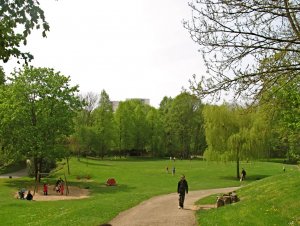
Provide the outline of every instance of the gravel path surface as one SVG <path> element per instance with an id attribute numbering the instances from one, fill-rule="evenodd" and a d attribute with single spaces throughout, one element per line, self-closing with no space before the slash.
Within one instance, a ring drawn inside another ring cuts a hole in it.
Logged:
<path id="1" fill-rule="evenodd" d="M 185 201 L 185 205 L 184 209 L 178 209 L 178 193 L 172 193 L 167 195 L 157 196 L 145 201 L 134 207 L 121 213 L 109 223 L 113 226 L 194 226 L 198 225 L 196 221 L 195 215 L 195 211 L 198 207 L 193 204 L 200 199 L 207 196 L 218 193 L 227 193 L 238 189 L 240 187 L 230 187 L 228 188 L 211 189 L 207 190 L 191 191 L 186 195 Z"/>

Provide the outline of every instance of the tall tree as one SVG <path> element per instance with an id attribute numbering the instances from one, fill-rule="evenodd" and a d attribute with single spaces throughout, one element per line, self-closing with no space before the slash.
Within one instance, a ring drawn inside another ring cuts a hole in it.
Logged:
<path id="1" fill-rule="evenodd" d="M 49 26 L 45 19 L 44 11 L 40 8 L 38 0 L 11 0 L 7 1 L 5 0 L 1 0 L 0 13 L 0 28 L 1 32 L 0 35 L 0 58 L 3 62 L 7 62 L 10 57 L 14 57 L 25 60 L 25 62 L 30 61 L 34 57 L 28 52 L 23 52 L 20 47 L 22 44 L 26 45 L 28 36 L 34 29 L 42 29 L 42 36 L 46 38 L 46 32 L 49 31 Z"/>
<path id="2" fill-rule="evenodd" d="M 118 107 L 114 115 L 115 117 L 116 128 L 117 138 L 116 145 L 119 151 L 119 155 L 125 154 L 125 151 L 127 151 L 133 148 L 134 138 L 133 134 L 133 130 L 134 126 L 132 116 L 133 118 L 132 112 L 129 101 L 123 101 L 125 102 L 120 102 Z"/>
<path id="3" fill-rule="evenodd" d="M 70 147 L 72 151 L 77 153 L 78 161 L 81 154 L 88 155 L 93 152 L 93 142 L 97 140 L 93 138 L 97 135 L 95 135 L 95 131 L 93 127 L 95 123 L 95 120 L 93 116 L 93 112 L 97 106 L 98 97 L 97 93 L 89 92 L 88 93 L 79 95 L 80 100 L 83 104 L 83 108 L 79 110 L 74 118 L 75 130 L 74 135 L 73 133 L 71 138 L 72 144 Z"/>
<path id="4" fill-rule="evenodd" d="M 161 156 L 165 154 L 163 151 L 163 145 L 162 141 L 163 135 L 163 125 L 162 121 L 161 116 L 156 108 L 151 107 L 147 114 L 146 119 L 148 126 L 149 130 L 148 143 L 148 149 L 152 155 L 153 156 Z"/>
<path id="5" fill-rule="evenodd" d="M 174 156 L 175 154 L 175 141 L 176 139 L 172 129 L 172 121 L 170 117 L 171 108 L 173 100 L 171 97 L 167 97 L 165 96 L 161 102 L 160 105 L 159 109 L 160 117 L 162 121 L 163 127 L 162 143 L 163 151 L 164 153 L 170 156 Z"/>
<path id="6" fill-rule="evenodd" d="M 300 89 L 300 77 L 298 76 L 294 83 L 288 83 L 283 79 L 279 79 L 268 92 L 267 91 L 261 99 L 261 101 L 263 104 L 263 110 L 267 112 L 269 116 L 272 116 L 273 122 L 273 129 L 276 133 L 280 142 L 276 145 L 284 150 L 286 148 L 286 156 L 291 160 L 297 160 L 297 158 L 300 154 L 300 145 L 299 141 L 300 135 Z"/>
<path id="7" fill-rule="evenodd" d="M 274 82 L 285 74 L 293 72 L 297 73 L 300 69 L 299 55 L 300 35 L 300 24 L 299 19 L 300 13 L 299 0 L 280 0 L 276 1 L 266 0 L 249 0 L 245 1 L 235 0 L 228 1 L 214 0 L 199 0 L 188 3 L 193 11 L 193 16 L 191 22 L 185 21 L 184 25 L 189 32 L 193 40 L 200 45 L 210 76 L 208 80 L 202 78 L 199 83 L 196 78 L 192 82 L 192 86 L 200 95 L 213 94 L 220 94 L 222 90 L 233 90 L 237 97 L 241 95 L 251 96 L 254 95 L 260 95 L 262 90 L 266 90 L 271 87 Z M 277 54 L 277 63 L 272 66 L 258 70 L 258 64 L 264 59 L 274 55 Z M 292 76 L 285 81 L 292 81 Z M 298 75 L 293 74 L 293 78 Z"/>
<path id="8" fill-rule="evenodd" d="M 97 107 L 94 112 L 95 124 L 94 126 L 97 134 L 97 138 L 99 145 L 97 149 L 99 151 L 98 154 L 103 158 L 106 153 L 111 149 L 114 138 L 114 119 L 112 105 L 108 95 L 105 90 L 102 90 L 100 97 L 98 109 Z"/>
<path id="9" fill-rule="evenodd" d="M 67 136 L 70 135 L 73 129 L 73 118 L 76 112 L 81 106 L 79 99 L 76 95 L 78 88 L 77 86 L 71 87 L 69 84 L 71 78 L 61 75 L 60 73 L 48 68 L 40 68 L 26 67 L 15 72 L 9 79 L 11 83 L 1 92 L 0 113 L 0 127 L 1 135 L 4 139 L 6 145 L 13 147 L 13 151 L 20 151 L 25 157 L 34 159 L 34 164 L 35 176 L 37 177 L 38 171 L 42 171 L 42 166 L 44 158 L 54 159 L 63 157 L 64 142 Z"/>
<path id="10" fill-rule="evenodd" d="M 171 122 L 171 127 L 173 132 L 176 136 L 177 145 L 176 149 L 178 153 L 181 157 L 186 158 L 190 157 L 192 149 L 193 139 L 194 138 L 198 139 L 199 138 L 194 136 L 197 132 L 201 137 L 202 134 L 198 133 L 197 131 L 199 123 L 202 123 L 198 119 L 202 118 L 201 106 L 201 102 L 196 96 L 192 95 L 187 92 L 183 92 L 174 98 L 173 102 L 169 113 Z"/>
<path id="11" fill-rule="evenodd" d="M 269 127 L 256 112 L 249 112 L 239 106 L 223 104 L 222 106 L 211 106 L 207 105 L 204 109 L 205 130 L 208 147 L 205 152 L 205 156 L 207 159 L 229 161 L 236 160 L 236 175 L 238 179 L 240 176 L 239 169 L 240 161 L 245 160 L 249 158 L 256 159 L 263 157 L 267 153 L 270 135 Z"/>

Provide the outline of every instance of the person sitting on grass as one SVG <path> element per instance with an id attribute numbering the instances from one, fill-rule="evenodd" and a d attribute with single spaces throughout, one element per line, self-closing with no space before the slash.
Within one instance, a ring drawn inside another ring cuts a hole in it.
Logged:
<path id="1" fill-rule="evenodd" d="M 33 195 L 31 194 L 30 189 L 27 194 L 26 199 L 30 201 L 31 200 L 33 199 Z"/>
<path id="2" fill-rule="evenodd" d="M 19 196 L 20 199 L 25 199 L 25 192 L 26 190 L 27 189 L 23 188 L 18 192 Z"/>

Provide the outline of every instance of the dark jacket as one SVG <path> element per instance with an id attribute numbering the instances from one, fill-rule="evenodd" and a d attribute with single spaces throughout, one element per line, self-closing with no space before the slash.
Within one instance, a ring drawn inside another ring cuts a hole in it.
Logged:
<path id="1" fill-rule="evenodd" d="M 26 197 L 27 200 L 32 200 L 33 199 L 33 195 L 30 193 L 28 193 Z"/>
<path id="2" fill-rule="evenodd" d="M 178 184 L 177 193 L 188 193 L 188 184 L 186 180 L 184 179 L 183 179 L 179 181 Z"/>

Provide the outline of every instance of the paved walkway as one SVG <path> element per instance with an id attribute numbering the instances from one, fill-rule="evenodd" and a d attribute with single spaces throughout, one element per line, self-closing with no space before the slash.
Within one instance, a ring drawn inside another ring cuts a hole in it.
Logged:
<path id="1" fill-rule="evenodd" d="M 185 202 L 185 209 L 178 209 L 178 193 L 172 193 L 167 195 L 157 196 L 145 201 L 134 207 L 121 213 L 109 223 L 113 226 L 194 226 L 198 225 L 196 221 L 195 215 L 195 211 L 198 207 L 193 204 L 198 200 L 209 195 L 220 193 L 227 193 L 236 190 L 240 187 L 231 187 L 227 188 L 211 189 L 207 190 L 191 191 L 186 195 Z"/>

